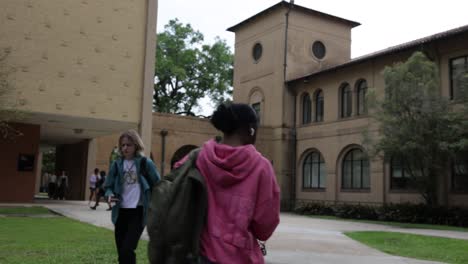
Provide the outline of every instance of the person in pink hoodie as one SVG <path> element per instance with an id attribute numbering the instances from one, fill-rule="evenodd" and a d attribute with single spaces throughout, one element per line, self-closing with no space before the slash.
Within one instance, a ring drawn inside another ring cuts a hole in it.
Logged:
<path id="1" fill-rule="evenodd" d="M 257 151 L 254 145 L 258 128 L 258 118 L 253 108 L 246 104 L 233 104 L 221 104 L 212 115 L 211 122 L 215 128 L 223 132 L 223 138 L 219 143 L 214 140 L 206 141 L 198 156 L 196 163 L 198 169 L 205 179 L 207 188 L 208 204 L 206 224 L 201 236 L 200 245 L 202 259 L 206 263 L 234 264 L 265 263 L 258 241 L 266 241 L 272 234 L 279 223 L 280 203 L 280 192 L 271 163 Z"/>

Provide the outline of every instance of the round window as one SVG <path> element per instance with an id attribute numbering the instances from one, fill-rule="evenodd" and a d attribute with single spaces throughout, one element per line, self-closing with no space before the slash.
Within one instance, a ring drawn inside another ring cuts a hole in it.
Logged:
<path id="1" fill-rule="evenodd" d="M 326 48 L 324 44 L 320 41 L 317 41 L 313 43 L 312 48 L 313 55 L 318 59 L 323 59 L 325 57 L 326 53 Z"/>
<path id="2" fill-rule="evenodd" d="M 252 53 L 253 58 L 256 62 L 257 61 L 261 58 L 262 54 L 262 45 L 260 43 L 256 43 L 253 48 Z"/>

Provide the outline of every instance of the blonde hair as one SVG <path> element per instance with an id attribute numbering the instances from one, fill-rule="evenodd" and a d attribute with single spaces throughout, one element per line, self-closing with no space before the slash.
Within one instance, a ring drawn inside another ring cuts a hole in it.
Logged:
<path id="1" fill-rule="evenodd" d="M 118 146 L 119 154 L 122 155 L 121 146 L 122 139 L 125 138 L 129 139 L 135 146 L 135 151 L 137 155 L 145 156 L 144 155 L 144 145 L 142 140 L 138 133 L 138 132 L 133 129 L 131 129 L 124 132 L 120 135 L 118 143 L 120 144 Z"/>

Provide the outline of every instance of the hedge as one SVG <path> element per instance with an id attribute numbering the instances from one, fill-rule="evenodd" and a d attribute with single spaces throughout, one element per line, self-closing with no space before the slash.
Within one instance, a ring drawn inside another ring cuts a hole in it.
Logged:
<path id="1" fill-rule="evenodd" d="M 294 212 L 299 214 L 308 215 L 319 215 L 334 216 L 342 218 L 388 221 L 408 223 L 433 224 L 438 225 L 446 225 L 462 227 L 468 227 L 468 208 L 446 207 L 439 206 L 435 207 L 431 207 L 424 204 L 412 204 L 408 203 L 396 204 L 374 205 L 352 204 L 329 204 L 317 202 L 308 202 L 295 207 Z"/>

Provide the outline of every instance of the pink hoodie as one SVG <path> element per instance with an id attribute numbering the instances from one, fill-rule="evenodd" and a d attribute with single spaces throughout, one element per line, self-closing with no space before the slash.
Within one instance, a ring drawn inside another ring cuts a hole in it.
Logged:
<path id="1" fill-rule="evenodd" d="M 201 237 L 201 254 L 213 262 L 230 264 L 239 263 L 243 264 L 254 263 L 265 263 L 256 239 L 266 241 L 272 234 L 279 222 L 280 199 L 279 194 L 280 192 L 271 163 L 259 153 L 253 145 L 234 147 L 216 143 L 213 139 L 205 143 L 199 154 L 196 165 L 206 180 L 208 199 L 207 223 Z"/>

